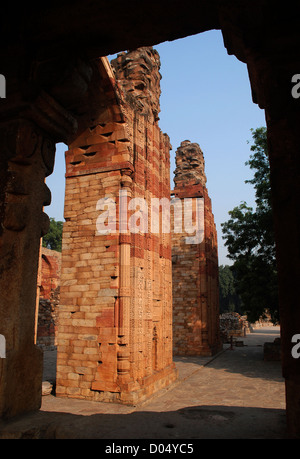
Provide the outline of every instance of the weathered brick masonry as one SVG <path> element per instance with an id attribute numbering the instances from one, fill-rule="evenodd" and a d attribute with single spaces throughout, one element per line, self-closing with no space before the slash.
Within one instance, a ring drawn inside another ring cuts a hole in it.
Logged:
<path id="1" fill-rule="evenodd" d="M 272 1 L 210 2 L 203 0 L 187 0 L 183 9 L 181 3 L 167 0 L 149 3 L 115 1 L 113 22 L 106 2 L 63 1 L 40 3 L 37 8 L 26 2 L 26 7 L 16 8 L 13 2 L 6 2 L 1 39 L 1 73 L 6 77 L 6 98 L 1 98 L 0 161 L 0 333 L 6 339 L 6 358 L 1 360 L 0 381 L 0 419 L 8 418 L 38 409 L 41 405 L 42 354 L 35 344 L 36 302 L 37 279 L 40 239 L 47 231 L 49 221 L 42 208 L 50 204 L 50 193 L 44 180 L 53 170 L 56 143 L 63 142 L 71 146 L 75 140 L 88 126 L 93 127 L 107 108 L 115 104 L 108 104 L 104 76 L 93 70 L 95 58 L 117 52 L 121 49 L 131 49 L 175 39 L 210 30 L 220 30 L 228 53 L 247 65 L 252 99 L 265 113 L 267 126 L 279 291 L 282 353 L 282 371 L 286 386 L 286 417 L 289 436 L 300 438 L 300 374 L 299 359 L 295 359 L 291 352 L 291 338 L 299 333 L 300 315 L 298 286 L 300 275 L 300 237 L 299 226 L 300 166 L 299 158 L 300 142 L 300 106 L 294 77 L 300 66 L 299 58 L 300 34 L 298 30 L 299 2 L 293 2 L 293 6 Z M 102 81 L 95 85 L 98 75 Z M 111 111 L 111 120 L 115 120 Z"/>
<path id="2" fill-rule="evenodd" d="M 173 329 L 174 355 L 212 355 L 221 349 L 219 324 L 218 264 L 217 235 L 211 203 L 206 186 L 206 180 L 203 154 L 198 144 L 184 141 L 176 151 L 175 187 L 173 193 L 175 199 L 179 200 L 179 206 L 182 210 L 182 217 L 177 212 L 174 221 L 175 226 L 182 219 L 179 226 L 172 231 L 173 296 Z M 191 238 L 192 234 L 186 226 L 187 220 L 196 226 L 196 215 L 198 202 L 198 217 L 199 239 Z M 193 218 L 189 220 L 188 210 L 187 204 L 191 205 L 191 214 Z M 182 227 L 182 232 L 178 231 Z"/>
<path id="3" fill-rule="evenodd" d="M 41 247 L 41 252 L 39 268 L 38 285 L 38 294 L 37 298 L 38 304 L 38 312 L 37 335 L 36 341 L 39 346 L 49 349 L 56 345 L 56 336 L 57 320 L 60 290 L 61 274 L 61 253 L 56 251 Z"/>
<path id="4" fill-rule="evenodd" d="M 103 110 L 88 129 L 83 131 L 73 142 L 66 153 L 66 182 L 61 287 L 61 299 L 59 311 L 57 373 L 56 395 L 86 399 L 135 403 L 175 380 L 177 375 L 172 359 L 172 279 L 170 234 L 150 232 L 151 198 L 170 198 L 170 186 L 169 137 L 161 132 L 158 122 L 160 87 L 159 56 L 152 48 L 141 48 L 136 51 L 120 54 L 112 64 L 114 72 L 105 57 L 98 60 L 99 70 L 103 78 L 102 86 Z M 140 202 L 131 198 L 144 198 L 148 208 L 138 211 Z M 129 231 L 126 220 L 136 228 L 136 232 Z M 110 225 L 107 234 L 100 234 L 106 224 Z M 127 194 L 121 198 L 126 207 L 120 205 L 120 191 Z"/>

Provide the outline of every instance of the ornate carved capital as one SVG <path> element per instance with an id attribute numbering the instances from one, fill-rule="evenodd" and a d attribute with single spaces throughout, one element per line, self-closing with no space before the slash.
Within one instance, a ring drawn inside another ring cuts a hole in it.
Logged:
<path id="1" fill-rule="evenodd" d="M 12 231 L 22 231 L 26 226 L 32 212 L 36 213 L 38 224 L 41 229 L 41 235 L 44 235 L 48 228 L 49 222 L 48 218 L 42 211 L 43 205 L 48 205 L 51 201 L 51 194 L 44 182 L 45 177 L 53 171 L 55 152 L 55 145 L 54 141 L 44 135 L 43 131 L 33 123 L 27 120 L 19 119 L 6 124 L 2 124 L 0 130 L 0 144 L 2 153 L 1 162 L 1 179 L 0 192 L 2 197 L 0 217 L 2 224 L 2 229 L 6 229 Z"/>
<path id="2" fill-rule="evenodd" d="M 24 114 L 27 118 L 33 121 L 57 142 L 62 141 L 67 142 L 69 137 L 77 131 L 78 125 L 76 118 L 73 117 L 70 112 L 63 107 L 52 97 L 44 91 L 41 91 L 35 100 L 29 104 Z"/>

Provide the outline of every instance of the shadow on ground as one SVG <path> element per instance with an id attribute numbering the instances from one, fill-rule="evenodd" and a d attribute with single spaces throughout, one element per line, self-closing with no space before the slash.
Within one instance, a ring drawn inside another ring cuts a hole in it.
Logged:
<path id="1" fill-rule="evenodd" d="M 182 439 L 191 440 L 212 439 L 286 439 L 286 422 L 284 388 L 280 362 L 266 362 L 263 358 L 263 343 L 266 337 L 273 342 L 275 329 L 270 329 L 269 335 L 262 333 L 251 334 L 245 341 L 245 346 L 225 350 L 213 358 L 183 357 L 174 359 L 179 372 L 179 378 L 176 384 L 158 393 L 146 403 L 136 407 L 132 407 L 79 400 L 57 398 L 52 395 L 43 397 L 42 410 L 5 423 L 0 423 L 0 439 L 13 438 L 68 439 L 138 440 L 157 439 L 174 441 Z M 45 355 L 44 378 L 55 381 L 56 352 Z"/>
<path id="2" fill-rule="evenodd" d="M 125 414 L 96 414 L 88 416 L 63 413 L 41 411 L 10 423 L 0 430 L 0 439 L 13 438 L 62 439 L 167 439 L 173 440 L 180 439 L 194 440 L 199 439 L 281 439 L 285 438 L 285 411 L 276 409 L 249 408 L 233 406 L 229 407 L 221 406 L 195 406 L 167 412 L 148 412 L 142 411 Z"/>
<path id="3" fill-rule="evenodd" d="M 262 348 L 254 347 L 248 348 L 236 348 L 232 350 L 228 349 L 221 359 L 216 359 L 209 363 L 209 367 L 218 370 L 225 370 L 225 371 L 233 374 L 238 373 L 250 378 L 258 378 L 263 379 L 266 381 L 273 381 L 282 382 L 283 380 L 281 369 L 281 361 L 264 361 L 263 352 Z"/>
<path id="4" fill-rule="evenodd" d="M 256 378 L 263 379 L 267 381 L 272 381 L 283 382 L 281 363 L 280 361 L 264 361 L 264 343 L 273 341 L 280 336 L 279 331 L 279 327 L 267 327 L 255 330 L 255 333 L 250 333 L 245 337 L 241 337 L 242 346 L 237 348 L 234 344 L 232 347 L 228 344 L 224 344 L 222 352 L 212 357 L 174 356 L 174 362 L 181 367 L 183 363 L 187 368 L 189 365 L 202 366 L 206 366 L 218 370 L 223 370 L 229 373 L 243 375 L 250 378 Z M 221 358 L 218 357 L 222 354 Z"/>

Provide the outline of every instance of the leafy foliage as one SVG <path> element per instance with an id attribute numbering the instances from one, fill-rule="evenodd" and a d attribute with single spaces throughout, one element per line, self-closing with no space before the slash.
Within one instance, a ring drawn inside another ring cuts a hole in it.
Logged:
<path id="1" fill-rule="evenodd" d="M 250 321 L 255 321 L 268 309 L 274 322 L 279 320 L 277 277 L 275 246 L 271 200 L 270 172 L 267 145 L 266 128 L 262 127 L 251 131 L 254 143 L 251 147 L 252 154 L 246 163 L 254 172 L 254 178 L 245 182 L 254 185 L 256 206 L 255 210 L 244 202 L 229 212 L 230 219 L 222 225 L 223 238 L 228 249 L 229 257 L 235 262 L 231 268 L 234 274 L 236 289 L 242 300 L 244 310 Z"/>
<path id="2" fill-rule="evenodd" d="M 43 241 L 42 243 L 43 247 L 61 252 L 62 250 L 62 238 L 63 222 L 59 221 L 57 221 L 53 218 L 50 218 L 50 225 L 48 233 L 43 237 Z"/>
<path id="3" fill-rule="evenodd" d="M 220 313 L 229 312 L 235 312 L 242 313 L 241 306 L 241 301 L 239 296 L 236 292 L 234 275 L 229 265 L 222 266 L 222 264 L 219 268 L 219 287 L 220 309 Z"/>

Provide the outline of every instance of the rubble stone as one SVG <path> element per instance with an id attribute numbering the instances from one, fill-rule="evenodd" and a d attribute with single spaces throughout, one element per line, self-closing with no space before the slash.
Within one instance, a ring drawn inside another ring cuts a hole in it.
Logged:
<path id="1" fill-rule="evenodd" d="M 221 338 L 223 343 L 228 343 L 231 341 L 231 337 L 235 337 L 235 338 L 239 337 L 244 336 L 249 329 L 249 324 L 246 316 L 242 316 L 236 312 L 228 312 L 220 315 L 220 330 Z"/>
<path id="2" fill-rule="evenodd" d="M 53 384 L 51 382 L 47 381 L 43 381 L 42 386 L 42 396 L 46 396 L 51 394 L 53 389 Z"/>

